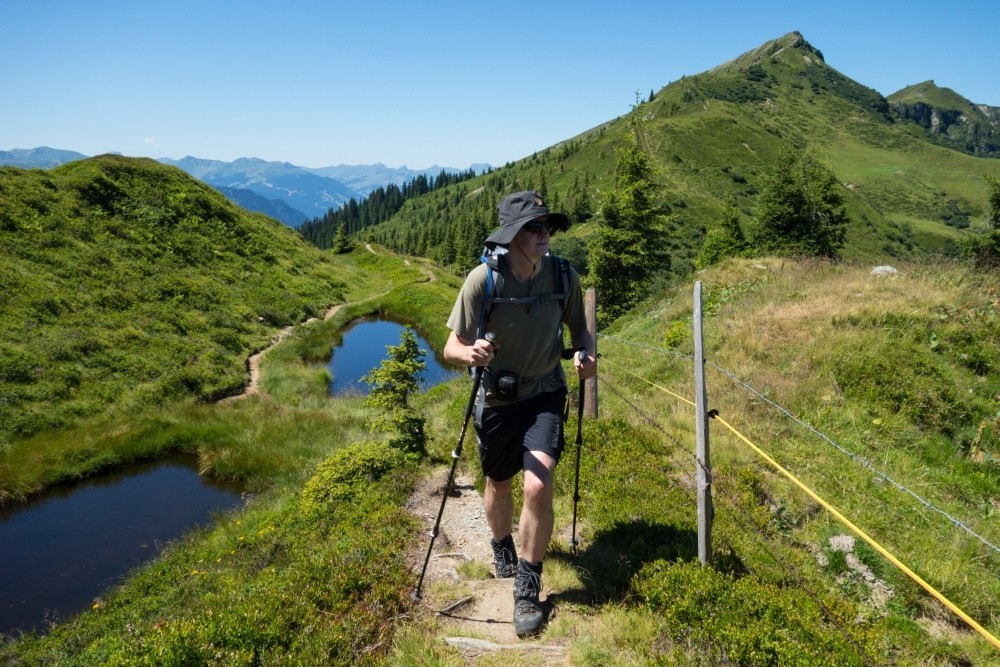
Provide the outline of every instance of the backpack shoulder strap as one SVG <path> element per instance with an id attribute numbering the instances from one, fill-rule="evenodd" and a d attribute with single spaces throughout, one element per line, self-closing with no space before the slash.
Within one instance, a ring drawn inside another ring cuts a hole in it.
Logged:
<path id="1" fill-rule="evenodd" d="M 559 279 L 561 277 L 563 310 L 565 309 L 570 290 L 569 281 L 569 263 L 564 257 L 556 256 L 559 269 Z"/>
<path id="2" fill-rule="evenodd" d="M 482 337 L 485 333 L 484 329 L 486 320 L 491 312 L 497 296 L 503 288 L 503 275 L 501 269 L 500 255 L 495 254 L 484 254 L 479 260 L 487 266 L 486 277 L 486 286 L 482 303 L 477 334 L 477 338 Z"/>
<path id="3" fill-rule="evenodd" d="M 499 255 L 485 255 L 480 259 L 487 267 L 487 282 L 480 316 L 479 333 L 481 335 L 487 319 L 496 304 L 530 304 L 548 301 L 560 301 L 564 312 L 570 291 L 569 280 L 569 264 L 567 260 L 561 257 L 553 256 L 557 263 L 557 274 L 554 278 L 555 284 L 551 293 L 521 297 L 505 297 L 501 296 L 503 288 L 503 263 Z"/>

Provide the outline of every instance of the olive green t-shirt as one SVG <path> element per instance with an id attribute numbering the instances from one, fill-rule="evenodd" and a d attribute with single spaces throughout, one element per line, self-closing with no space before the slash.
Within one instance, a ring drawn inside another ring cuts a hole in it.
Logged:
<path id="1" fill-rule="evenodd" d="M 584 307 L 579 277 L 571 265 L 568 269 L 567 298 L 523 304 L 493 303 L 482 334 L 489 332 L 495 333 L 499 348 L 489 369 L 491 375 L 510 370 L 520 377 L 517 397 L 522 400 L 542 392 L 559 390 L 567 385 L 560 362 L 563 345 L 561 324 L 565 324 L 573 337 L 582 333 L 586 326 Z M 487 265 L 481 264 L 470 272 L 459 294 L 447 323 L 448 328 L 469 342 L 476 339 L 487 280 Z M 522 297 L 532 295 L 561 294 L 564 288 L 557 257 L 547 255 L 541 258 L 542 267 L 535 279 L 520 281 L 504 266 L 505 258 L 500 257 L 504 288 L 498 297 Z M 506 404 L 488 391 L 486 403 L 492 406 Z"/>

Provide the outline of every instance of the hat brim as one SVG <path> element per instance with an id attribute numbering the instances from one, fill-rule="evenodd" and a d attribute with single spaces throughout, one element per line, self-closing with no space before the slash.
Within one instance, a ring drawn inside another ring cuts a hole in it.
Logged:
<path id="1" fill-rule="evenodd" d="M 508 225 L 503 225 L 486 239 L 485 244 L 490 247 L 501 246 L 506 246 L 511 243 L 516 235 L 524 225 L 534 220 L 544 219 L 548 222 L 551 231 L 564 231 L 568 229 L 569 225 L 569 219 L 565 214 L 553 212 L 549 212 L 539 215 L 535 215 L 526 217 Z"/>

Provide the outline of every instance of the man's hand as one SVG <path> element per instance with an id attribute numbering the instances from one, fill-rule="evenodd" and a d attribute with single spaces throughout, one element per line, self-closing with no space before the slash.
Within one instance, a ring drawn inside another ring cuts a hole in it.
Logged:
<path id="1" fill-rule="evenodd" d="M 483 366 L 488 366 L 494 358 L 495 353 L 499 348 L 495 341 L 492 343 L 488 340 L 484 338 L 478 338 L 472 345 L 467 348 L 469 353 L 469 360 L 468 364 L 470 367 Z"/>
<path id="2" fill-rule="evenodd" d="M 595 358 L 584 352 L 585 359 L 580 360 L 581 355 L 574 355 L 574 366 L 578 373 L 578 377 L 582 380 L 590 379 L 596 376 L 597 370 L 597 362 Z"/>

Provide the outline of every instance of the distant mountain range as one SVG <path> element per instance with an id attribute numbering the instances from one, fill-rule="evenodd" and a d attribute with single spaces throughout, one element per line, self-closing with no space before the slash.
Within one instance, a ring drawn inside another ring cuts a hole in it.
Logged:
<path id="1" fill-rule="evenodd" d="M 321 176 L 286 162 L 268 161 L 256 158 L 240 158 L 232 162 L 202 159 L 189 156 L 178 160 L 160 158 L 159 162 L 178 167 L 198 179 L 216 188 L 247 189 L 266 199 L 280 201 L 301 214 L 300 222 L 324 215 L 330 208 L 338 208 L 352 198 L 358 198 L 362 195 L 336 179 Z"/>
<path id="2" fill-rule="evenodd" d="M 43 146 L 31 149 L 13 149 L 9 151 L 0 150 L 0 165 L 17 167 L 26 169 L 35 168 L 51 168 L 66 163 L 86 158 L 86 155 L 72 151 L 55 149 Z"/>
<path id="3" fill-rule="evenodd" d="M 461 170 L 434 165 L 426 169 L 414 170 L 405 166 L 398 168 L 391 168 L 379 163 L 372 165 L 342 165 L 312 169 L 307 169 L 312 173 L 337 180 L 358 192 L 366 195 L 380 187 L 392 184 L 401 186 L 421 175 L 428 177 L 437 176 L 443 171 L 450 173 L 456 173 Z M 486 163 L 478 163 L 470 165 L 469 169 L 479 173 L 490 170 L 492 166 Z"/>
<path id="4" fill-rule="evenodd" d="M 393 184 L 401 186 L 419 176 L 435 177 L 442 172 L 457 173 L 465 170 L 435 165 L 425 169 L 391 168 L 379 163 L 372 165 L 340 165 L 313 169 L 297 166 L 287 162 L 267 161 L 256 158 L 242 158 L 229 162 L 187 156 L 179 160 L 160 158 L 159 162 L 177 167 L 220 191 L 229 199 L 245 209 L 263 213 L 293 227 L 340 207 L 351 199 L 361 200 L 377 188 Z M 25 168 L 48 168 L 89 157 L 73 151 L 44 147 L 0 151 L 0 164 Z M 489 164 L 476 164 L 469 167 L 478 173 L 490 169 Z"/>
<path id="5" fill-rule="evenodd" d="M 269 199 L 248 188 L 236 187 L 212 186 L 229 200 L 246 210 L 262 213 L 275 219 L 290 227 L 297 227 L 302 224 L 306 216 L 303 212 L 291 206 L 281 199 Z"/>

